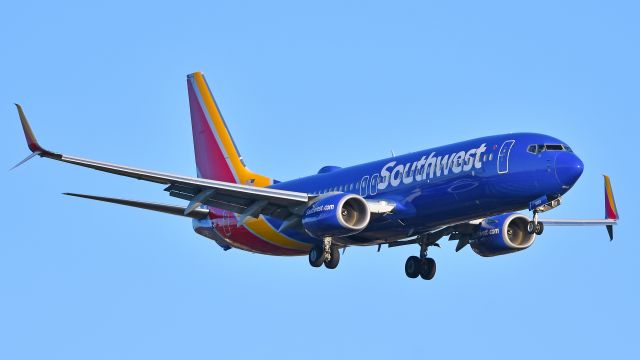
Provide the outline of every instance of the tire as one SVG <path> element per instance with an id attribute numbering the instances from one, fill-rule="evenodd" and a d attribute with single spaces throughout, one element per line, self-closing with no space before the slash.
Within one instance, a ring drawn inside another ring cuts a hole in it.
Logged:
<path id="1" fill-rule="evenodd" d="M 324 263 L 325 257 L 324 250 L 322 246 L 321 245 L 317 245 L 313 247 L 312 248 L 309 253 L 309 262 L 312 267 L 319 267 Z"/>
<path id="2" fill-rule="evenodd" d="M 535 233 L 537 228 L 536 224 L 532 221 L 530 221 L 527 225 L 527 231 L 529 234 L 533 234 Z"/>
<path id="3" fill-rule="evenodd" d="M 420 259 L 416 256 L 410 256 L 407 260 L 405 264 L 405 274 L 410 278 L 416 278 L 418 277 L 420 273 L 421 263 Z"/>
<path id="4" fill-rule="evenodd" d="M 436 271 L 436 263 L 434 259 L 430 258 L 426 258 L 421 264 L 420 271 L 420 275 L 422 279 L 426 280 L 430 280 L 434 278 Z"/>
<path id="5" fill-rule="evenodd" d="M 542 235 L 542 234 L 544 231 L 544 224 L 541 222 L 539 222 L 535 232 L 536 235 Z"/>
<path id="6" fill-rule="evenodd" d="M 334 246 L 331 246 L 330 250 L 331 254 L 331 256 L 330 260 L 325 259 L 324 264 L 326 268 L 330 269 L 334 269 L 338 266 L 340 259 L 340 252 L 338 248 Z"/>

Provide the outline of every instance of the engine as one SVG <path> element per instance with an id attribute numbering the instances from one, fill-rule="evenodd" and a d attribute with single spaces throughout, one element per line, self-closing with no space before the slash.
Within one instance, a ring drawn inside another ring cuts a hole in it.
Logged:
<path id="1" fill-rule="evenodd" d="M 475 253 L 481 256 L 488 257 L 507 254 L 523 250 L 529 247 L 533 244 L 536 234 L 528 234 L 527 227 L 529 220 L 526 216 L 515 213 L 501 215 L 486 219 L 480 225 L 480 229 L 471 237 L 470 244 Z"/>
<path id="2" fill-rule="evenodd" d="M 302 223 L 305 230 L 308 234 L 316 238 L 321 238 L 329 236 L 346 236 L 355 234 L 361 231 L 368 225 L 370 218 L 370 213 L 369 208 L 365 200 L 360 196 L 353 194 L 333 194 L 319 199 L 306 209 L 302 218 Z"/>

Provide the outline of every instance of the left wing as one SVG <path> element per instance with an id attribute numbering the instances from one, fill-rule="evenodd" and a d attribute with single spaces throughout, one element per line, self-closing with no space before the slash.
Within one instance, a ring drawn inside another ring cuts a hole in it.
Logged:
<path id="1" fill-rule="evenodd" d="M 284 219 L 289 219 L 299 216 L 313 197 L 305 193 L 251 186 L 177 175 L 141 169 L 76 157 L 50 151 L 43 148 L 37 140 L 25 115 L 21 106 L 16 104 L 26 140 L 29 148 L 33 152 L 26 159 L 17 164 L 14 168 L 22 164 L 36 155 L 47 158 L 114 174 L 157 183 L 168 185 L 165 189 L 172 196 L 190 201 L 189 205 L 184 209 L 184 215 L 188 216 L 192 212 L 196 211 L 203 204 L 240 214 L 242 222 L 248 218 L 263 215 Z"/>
<path id="2" fill-rule="evenodd" d="M 478 230 L 484 218 L 471 221 L 448 225 L 420 235 L 404 240 L 388 243 L 389 248 L 407 245 L 421 243 L 427 246 L 440 246 L 436 243 L 443 237 L 448 236 L 450 241 L 457 240 L 456 253 L 467 245 L 472 237 Z M 547 226 L 606 226 L 610 239 L 613 240 L 613 226 L 618 224 L 619 216 L 615 201 L 609 176 L 604 175 L 605 193 L 605 219 L 539 219 L 539 222 Z"/>

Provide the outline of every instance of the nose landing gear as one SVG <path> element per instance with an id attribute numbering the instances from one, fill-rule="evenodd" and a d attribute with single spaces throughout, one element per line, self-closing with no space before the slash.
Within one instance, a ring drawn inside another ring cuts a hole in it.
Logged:
<path id="1" fill-rule="evenodd" d="M 542 235 L 542 234 L 544 230 L 544 224 L 538 221 L 538 211 L 534 209 L 534 213 L 532 221 L 529 222 L 527 226 L 527 232 L 530 234 Z"/>
<path id="2" fill-rule="evenodd" d="M 561 205 L 561 198 L 558 196 L 548 196 L 548 195 L 534 201 L 529 204 L 529 209 L 533 211 L 533 216 L 532 221 L 529 222 L 527 226 L 527 232 L 530 234 L 542 235 L 544 228 L 544 224 L 538 221 L 538 213 L 549 211 Z"/>

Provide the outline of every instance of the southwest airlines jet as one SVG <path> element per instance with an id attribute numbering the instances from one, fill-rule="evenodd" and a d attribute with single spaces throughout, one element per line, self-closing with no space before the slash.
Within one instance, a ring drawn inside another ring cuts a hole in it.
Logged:
<path id="1" fill-rule="evenodd" d="M 488 257 L 513 253 L 529 248 L 547 225 L 583 225 L 606 226 L 611 240 L 618 216 L 609 178 L 605 176 L 605 219 L 543 220 L 538 215 L 560 205 L 562 196 L 572 188 L 583 172 L 583 163 L 566 143 L 548 135 L 532 133 L 505 134 L 474 139 L 348 167 L 324 166 L 314 175 L 282 182 L 249 170 L 241 157 L 203 75 L 197 72 L 187 76 L 187 84 L 197 177 L 182 176 L 80 158 L 46 150 L 38 142 L 20 105 L 16 105 L 31 155 L 17 165 L 38 156 L 163 185 L 170 196 L 188 201 L 187 206 L 180 206 L 90 195 L 67 193 L 69 195 L 167 213 L 191 218 L 195 232 L 214 241 L 224 250 L 235 248 L 261 254 L 285 256 L 307 255 L 311 266 L 333 269 L 338 266 L 341 251 L 350 246 L 395 246 L 416 245 L 419 250 L 416 256 L 409 257 L 405 264 L 405 273 L 410 278 L 432 279 L 436 271 L 436 262 L 427 255 L 429 247 L 436 246 L 441 238 L 457 241 L 456 252 L 469 245 L 478 255 Z M 532 211 L 531 218 L 517 212 L 523 210 Z"/>

